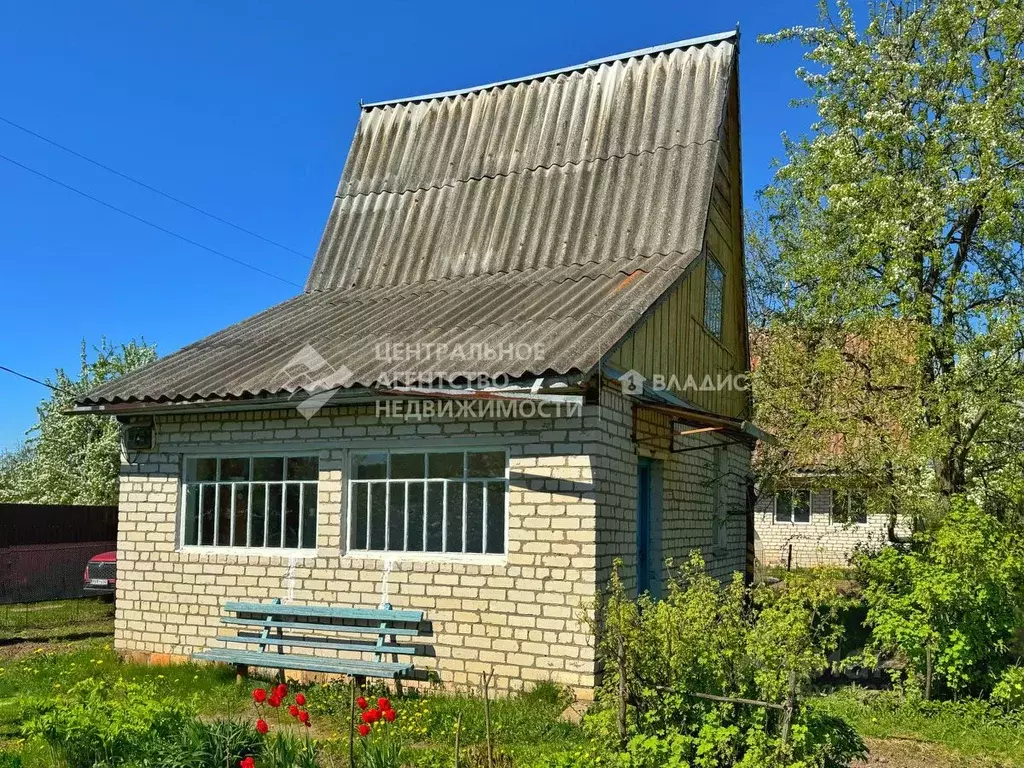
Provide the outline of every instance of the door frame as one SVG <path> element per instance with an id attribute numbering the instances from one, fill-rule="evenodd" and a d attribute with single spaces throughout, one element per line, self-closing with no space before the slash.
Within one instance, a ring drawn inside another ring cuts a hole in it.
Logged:
<path id="1" fill-rule="evenodd" d="M 662 597 L 662 527 L 663 463 L 659 460 L 644 456 L 637 456 L 637 485 L 635 518 L 636 534 L 636 590 L 638 595 L 646 591 L 654 598 Z M 646 494 L 642 491 L 641 484 L 645 475 L 647 482 Z M 647 503 L 646 510 L 642 508 L 644 499 Z M 645 531 L 647 541 L 643 541 Z M 641 553 L 645 553 L 645 557 L 641 558 Z"/>

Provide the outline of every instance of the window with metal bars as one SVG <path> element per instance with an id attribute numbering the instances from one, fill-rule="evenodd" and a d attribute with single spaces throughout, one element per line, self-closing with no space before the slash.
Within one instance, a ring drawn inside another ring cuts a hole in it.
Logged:
<path id="1" fill-rule="evenodd" d="M 506 501 L 508 486 L 506 452 L 497 451 L 396 452 L 379 451 L 353 454 L 348 488 L 349 520 L 348 542 L 351 551 L 430 553 L 449 555 L 498 555 L 506 553 Z"/>
<path id="2" fill-rule="evenodd" d="M 183 484 L 182 545 L 226 548 L 315 549 L 316 543 L 319 458 L 309 456 L 260 457 L 186 458 Z"/>

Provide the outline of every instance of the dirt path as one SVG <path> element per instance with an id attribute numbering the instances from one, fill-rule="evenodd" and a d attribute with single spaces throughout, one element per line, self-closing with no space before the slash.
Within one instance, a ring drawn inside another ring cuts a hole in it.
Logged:
<path id="1" fill-rule="evenodd" d="M 892 768 L 1008 768 L 1013 764 L 982 758 L 970 758 L 958 755 L 941 746 L 912 739 L 865 739 L 869 748 L 869 757 L 865 760 L 852 763 L 850 768 L 878 768 L 883 765 Z"/>

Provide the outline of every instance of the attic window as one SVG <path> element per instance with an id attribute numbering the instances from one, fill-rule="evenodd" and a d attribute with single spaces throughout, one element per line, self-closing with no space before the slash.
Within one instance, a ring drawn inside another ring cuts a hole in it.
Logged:
<path id="1" fill-rule="evenodd" d="M 704 306 L 704 326 L 716 339 L 721 339 L 722 335 L 724 300 L 724 270 L 714 257 L 708 254 L 707 258 L 706 271 Z"/>

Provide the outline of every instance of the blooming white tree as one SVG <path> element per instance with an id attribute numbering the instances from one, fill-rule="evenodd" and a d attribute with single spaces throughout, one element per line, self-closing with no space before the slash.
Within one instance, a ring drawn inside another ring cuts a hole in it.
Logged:
<path id="1" fill-rule="evenodd" d="M 136 339 L 117 347 L 104 339 L 93 351 L 93 359 L 89 359 L 86 344 L 82 344 L 81 365 L 77 379 L 58 369 L 48 384 L 53 388 L 51 394 L 37 406 L 38 422 L 29 433 L 30 437 L 18 451 L 0 454 L 0 502 L 116 505 L 118 498 L 118 480 L 120 468 L 120 441 L 118 425 L 112 417 L 99 415 L 73 415 L 67 412 L 74 404 L 75 399 L 102 383 L 113 380 L 156 359 L 156 348 Z"/>
<path id="2" fill-rule="evenodd" d="M 894 413 L 879 412 L 900 437 L 906 465 L 887 469 L 917 491 L 945 496 L 971 491 L 1005 511 L 1021 508 L 1022 404 L 1024 400 L 1024 61 L 1024 4 L 1018 0 L 935 0 L 874 3 L 862 27 L 846 0 L 821 6 L 821 25 L 788 29 L 762 38 L 766 43 L 797 42 L 805 46 L 808 66 L 797 71 L 810 93 L 803 103 L 815 109 L 818 117 L 807 137 L 785 140 L 785 157 L 765 195 L 772 256 L 783 286 L 773 321 L 816 341 L 806 347 L 810 359 L 819 343 L 857 374 L 861 392 L 875 383 L 850 352 L 852 339 L 870 343 L 880 328 L 911 346 L 900 376 L 890 378 L 871 394 L 900 398 Z M 773 385 L 762 378 L 762 393 Z"/>

